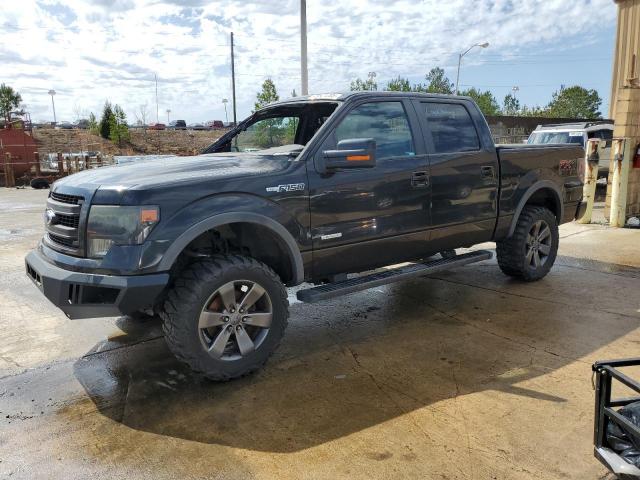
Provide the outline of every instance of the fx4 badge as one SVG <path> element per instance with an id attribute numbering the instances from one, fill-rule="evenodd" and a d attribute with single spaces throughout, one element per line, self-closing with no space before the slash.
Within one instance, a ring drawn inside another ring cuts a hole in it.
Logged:
<path id="1" fill-rule="evenodd" d="M 268 187 L 266 189 L 267 192 L 283 192 L 302 191 L 306 188 L 304 183 L 298 183 L 296 184 L 284 184 L 276 186 Z"/>

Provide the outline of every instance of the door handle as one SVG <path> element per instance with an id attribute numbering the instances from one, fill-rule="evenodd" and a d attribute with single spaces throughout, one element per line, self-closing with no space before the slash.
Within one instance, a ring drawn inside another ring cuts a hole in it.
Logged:
<path id="1" fill-rule="evenodd" d="M 417 171 L 412 173 L 411 178 L 411 183 L 412 187 L 419 188 L 427 187 L 429 184 L 429 175 L 427 171 Z"/>
<path id="2" fill-rule="evenodd" d="M 481 169 L 481 177 L 484 178 L 495 178 L 495 171 L 493 166 L 482 166 Z"/>

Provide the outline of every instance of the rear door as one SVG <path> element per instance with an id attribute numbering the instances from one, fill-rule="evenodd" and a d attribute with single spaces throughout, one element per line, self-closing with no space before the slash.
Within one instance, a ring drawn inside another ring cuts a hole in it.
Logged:
<path id="1" fill-rule="evenodd" d="M 499 176 L 498 157 L 494 146 L 488 134 L 482 135 L 489 130 L 484 120 L 477 111 L 470 111 L 465 101 L 426 99 L 414 101 L 419 116 L 422 122 L 428 153 L 431 181 L 431 220 L 433 229 L 431 235 L 431 246 L 437 250 L 475 244 L 492 238 L 497 215 L 497 199 Z"/>
<path id="2" fill-rule="evenodd" d="M 362 100 L 340 114 L 336 124 L 314 154 L 314 158 L 321 156 L 323 151 L 335 149 L 340 140 L 360 138 L 373 138 L 376 142 L 376 167 L 363 169 L 345 169 L 325 174 L 319 173 L 311 162 L 308 163 L 312 241 L 314 250 L 314 277 L 320 277 L 329 273 L 359 271 L 414 257 L 418 250 L 426 248 L 430 198 L 428 184 L 428 169 L 423 140 L 416 115 L 410 100 L 397 98 L 386 100 Z"/>

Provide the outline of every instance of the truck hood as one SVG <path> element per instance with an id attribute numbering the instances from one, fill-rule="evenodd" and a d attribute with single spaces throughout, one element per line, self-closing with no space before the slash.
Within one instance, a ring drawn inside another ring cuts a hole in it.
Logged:
<path id="1" fill-rule="evenodd" d="M 60 179 L 54 185 L 54 191 L 66 187 L 72 189 L 95 190 L 101 187 L 128 189 L 151 189 L 171 184 L 197 183 L 219 179 L 264 175 L 285 169 L 296 157 L 290 153 L 268 153 L 262 152 L 240 152 L 207 154 L 185 157 L 160 155 L 156 156 L 118 157 L 120 164 L 108 167 L 88 170 Z"/>

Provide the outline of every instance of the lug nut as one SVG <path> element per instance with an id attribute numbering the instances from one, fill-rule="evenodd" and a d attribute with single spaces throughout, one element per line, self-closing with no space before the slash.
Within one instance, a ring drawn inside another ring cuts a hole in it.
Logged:
<path id="1" fill-rule="evenodd" d="M 246 316 L 242 318 L 242 322 L 246 322 L 250 319 L 248 318 L 250 317 Z"/>
<path id="2" fill-rule="evenodd" d="M 235 313 L 235 309 L 233 308 L 231 308 L 230 311 L 231 313 Z"/>
<path id="3" fill-rule="evenodd" d="M 224 322 L 228 322 L 229 321 L 229 317 L 228 316 L 224 316 L 223 319 Z"/>

